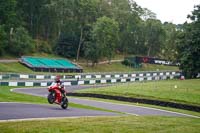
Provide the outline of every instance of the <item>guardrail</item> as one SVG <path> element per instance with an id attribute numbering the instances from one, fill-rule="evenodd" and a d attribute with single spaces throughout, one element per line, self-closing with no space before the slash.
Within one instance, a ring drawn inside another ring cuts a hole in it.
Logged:
<path id="1" fill-rule="evenodd" d="M 154 76 L 161 75 L 159 76 L 165 75 L 167 76 L 176 74 L 177 73 L 181 73 L 178 71 L 145 71 L 141 72 L 136 72 L 118 73 L 85 73 L 73 75 L 61 75 L 61 78 L 64 79 L 93 79 L 110 78 L 125 78 L 129 77 L 144 76 Z M 0 74 L 0 80 L 16 80 L 33 79 L 39 80 L 44 79 L 54 79 L 55 77 L 55 75 L 43 75 L 25 74 L 16 74 L 12 73 L 10 74 Z"/>
<path id="2" fill-rule="evenodd" d="M 72 80 L 64 81 L 64 85 L 66 86 L 79 85 L 86 85 L 103 84 L 112 84 L 119 83 L 136 82 L 150 81 L 157 80 L 163 80 L 179 78 L 180 77 L 180 73 L 178 72 L 174 72 L 170 73 L 154 73 L 150 74 L 148 73 L 144 75 L 143 73 L 138 74 L 140 75 L 134 74 L 132 74 L 129 78 L 128 75 L 123 75 L 123 77 L 117 76 L 115 74 L 115 77 L 106 77 L 105 75 L 105 78 L 100 77 L 96 79 L 81 79 L 77 78 L 76 80 Z M 50 85 L 52 83 L 49 81 L 42 81 L 39 80 L 35 81 L 2 81 L 0 82 L 0 86 L 41 86 L 45 87 Z"/>

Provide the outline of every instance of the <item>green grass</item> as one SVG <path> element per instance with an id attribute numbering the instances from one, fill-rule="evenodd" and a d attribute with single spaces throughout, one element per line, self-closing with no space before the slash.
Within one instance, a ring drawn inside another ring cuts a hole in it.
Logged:
<path id="1" fill-rule="evenodd" d="M 48 104 L 47 99 L 42 97 L 35 96 L 22 94 L 11 92 L 10 89 L 14 88 L 12 87 L 4 87 L 0 86 L 0 102 L 19 102 L 26 103 L 43 104 Z M 117 111 L 105 110 L 107 109 L 98 108 L 90 106 L 83 105 L 69 102 L 69 106 L 71 107 L 87 109 L 103 111 L 111 112 L 115 112 Z"/>
<path id="2" fill-rule="evenodd" d="M 17 62 L 12 62 L 14 63 L 0 63 L 0 72 L 8 72 L 23 73 L 30 73 L 34 72 L 30 69 Z"/>
<path id="3" fill-rule="evenodd" d="M 110 64 L 100 64 L 94 67 L 89 66 L 88 68 L 86 65 L 82 65 L 84 72 L 117 72 L 125 72 L 142 71 L 149 71 L 166 70 L 178 70 L 178 68 L 177 67 L 169 66 L 157 65 L 147 64 L 143 64 L 143 67 L 141 68 L 132 68 L 125 66 L 120 63 L 114 63 Z M 22 73 L 33 73 L 37 74 L 46 73 L 48 72 L 35 72 L 28 68 L 18 62 L 14 62 L 10 63 L 0 63 L 0 72 L 5 72 Z"/>
<path id="4" fill-rule="evenodd" d="M 89 66 L 88 68 L 86 65 L 82 65 L 84 72 L 126 72 L 141 71 L 150 71 L 165 70 L 176 70 L 174 71 L 178 70 L 178 68 L 173 66 L 156 65 L 148 64 L 143 64 L 143 67 L 141 68 L 134 68 L 128 67 L 124 65 L 122 65 L 119 61 L 118 63 L 106 64 L 100 64 L 94 67 Z"/>
<path id="5" fill-rule="evenodd" d="M 13 87 L 9 87 L 5 86 L 6 87 L 0 86 L 0 102 L 24 102 L 37 103 L 41 103 L 39 104 L 44 103 L 42 104 L 47 103 L 47 100 L 45 98 L 34 96 L 22 94 L 15 93 L 10 91 L 10 89 L 14 88 Z"/>
<path id="6" fill-rule="evenodd" d="M 0 73 L 14 73 L 27 74 L 25 73 L 30 74 L 48 74 L 46 75 L 51 74 L 55 75 L 57 74 L 62 75 L 65 73 L 56 73 L 40 72 L 35 72 L 21 64 L 17 62 L 12 62 L 14 63 L 0 63 Z M 71 72 L 70 74 L 72 74 Z"/>
<path id="7" fill-rule="evenodd" d="M 143 67 L 135 70 L 140 71 L 153 71 L 168 70 L 172 70 L 176 71 L 180 69 L 179 68 L 175 66 L 170 66 L 162 65 L 148 64 L 142 64 Z"/>
<path id="8" fill-rule="evenodd" d="M 109 95 L 113 95 L 131 97 L 143 98 L 152 99 L 156 99 L 166 101 L 170 101 L 194 105 L 200 105 L 200 79 L 195 79 L 197 80 L 185 80 L 183 81 L 179 80 L 159 81 L 150 82 L 138 83 L 131 83 L 113 86 L 109 87 L 101 88 L 94 88 L 82 90 L 77 91 L 79 92 L 86 93 L 104 94 Z"/>
<path id="9" fill-rule="evenodd" d="M 139 133 L 174 133 L 172 132 L 181 133 L 199 133 L 200 129 L 200 119 L 190 118 L 165 117 L 145 117 L 129 116 L 126 116 L 122 117 L 95 117 L 91 118 L 85 117 L 81 118 L 69 119 L 46 120 L 38 121 L 30 121 L 10 122 L 6 122 L 0 123 L 0 129 L 2 133 L 28 133 L 26 132 L 33 133 L 39 132 L 42 133 L 68 133 L 66 132 L 75 133 L 113 133 L 134 133 L 132 132 Z"/>

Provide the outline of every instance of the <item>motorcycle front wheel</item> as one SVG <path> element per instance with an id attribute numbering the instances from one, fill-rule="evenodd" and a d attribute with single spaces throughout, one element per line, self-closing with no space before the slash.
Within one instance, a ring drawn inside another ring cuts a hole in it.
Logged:
<path id="1" fill-rule="evenodd" d="M 61 107 L 64 109 L 66 109 L 68 106 L 68 100 L 66 96 L 65 99 L 64 97 L 61 103 Z"/>

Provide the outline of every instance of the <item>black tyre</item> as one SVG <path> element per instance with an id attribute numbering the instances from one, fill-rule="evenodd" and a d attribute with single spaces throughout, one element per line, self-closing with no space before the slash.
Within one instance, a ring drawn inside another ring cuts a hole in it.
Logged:
<path id="1" fill-rule="evenodd" d="M 56 98 L 55 91 L 51 91 L 51 93 L 50 91 L 47 97 L 49 103 L 52 104 L 55 102 Z"/>
<path id="2" fill-rule="evenodd" d="M 65 96 L 65 98 L 63 98 L 61 105 L 61 106 L 63 109 L 67 109 L 68 105 L 68 100 Z"/>

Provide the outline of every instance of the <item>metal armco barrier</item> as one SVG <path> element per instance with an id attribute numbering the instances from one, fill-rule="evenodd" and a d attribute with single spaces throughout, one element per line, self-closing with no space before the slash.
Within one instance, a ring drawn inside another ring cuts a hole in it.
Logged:
<path id="1" fill-rule="evenodd" d="M 146 76 L 161 76 L 166 75 L 164 76 L 174 75 L 181 72 L 177 71 L 150 71 L 148 72 L 140 72 L 122 73 L 86 73 L 74 75 L 61 75 L 61 78 L 64 79 L 93 79 L 110 78 L 125 78 L 129 77 Z M 43 75 L 25 74 L 0 74 L 0 80 L 13 80 L 30 79 L 34 79 L 38 80 L 43 79 L 54 79 L 55 77 L 55 75 Z"/>
<path id="2" fill-rule="evenodd" d="M 83 85 L 102 84 L 112 84 L 117 83 L 136 82 L 148 81 L 159 80 L 163 80 L 179 78 L 180 76 L 180 72 L 151 72 L 153 73 L 148 72 L 146 73 L 141 73 L 123 74 L 113 74 L 115 75 L 110 74 L 100 75 L 101 74 L 95 75 L 85 75 L 84 74 L 85 78 L 81 77 L 76 77 L 72 80 L 64 81 L 64 85 L 66 86 L 77 85 Z M 17 80 L 19 81 L 5 81 L 1 80 L 0 82 L 0 86 L 45 86 L 43 87 L 48 86 L 52 83 L 49 81 L 42 81 L 38 80 L 34 81 L 22 81 L 24 82 Z M 40 75 L 42 77 L 38 77 L 35 79 L 41 79 L 44 77 Z M 93 76 L 96 76 L 96 78 L 93 78 Z M 77 76 L 76 74 L 75 76 Z"/>

